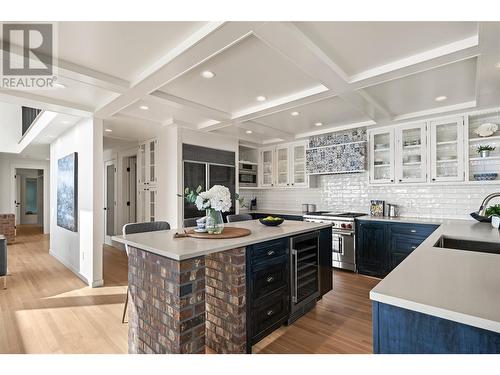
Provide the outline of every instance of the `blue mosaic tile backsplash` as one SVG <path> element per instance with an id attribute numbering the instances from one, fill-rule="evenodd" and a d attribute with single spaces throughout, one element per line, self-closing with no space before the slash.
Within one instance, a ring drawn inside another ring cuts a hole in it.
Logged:
<path id="1" fill-rule="evenodd" d="M 311 137 L 309 141 L 309 148 L 306 152 L 306 165 L 307 173 L 312 174 L 328 174 L 341 173 L 360 172 L 366 170 L 366 156 L 367 142 L 353 143 L 348 143 L 351 142 L 367 141 L 366 129 L 355 129 L 349 131 L 327 134 Z"/>

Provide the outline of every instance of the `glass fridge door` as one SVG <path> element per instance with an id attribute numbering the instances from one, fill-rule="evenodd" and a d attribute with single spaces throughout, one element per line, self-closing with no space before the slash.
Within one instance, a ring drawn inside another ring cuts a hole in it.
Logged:
<path id="1" fill-rule="evenodd" d="M 229 166 L 217 165 L 209 164 L 209 188 L 215 185 L 220 185 L 225 186 L 229 189 L 231 196 L 232 201 L 232 205 L 230 211 L 222 214 L 225 221 L 227 214 L 235 214 L 235 199 L 236 187 L 235 183 L 236 179 L 235 171 L 236 171 L 234 166 Z"/>
<path id="2" fill-rule="evenodd" d="M 207 178 L 206 164 L 204 163 L 189 162 L 185 161 L 184 164 L 184 189 L 188 188 L 194 190 L 196 190 L 198 186 L 201 186 L 203 192 L 206 190 L 206 176 Z M 184 219 L 205 216 L 205 213 L 198 210 L 194 204 L 188 203 L 183 197 L 184 205 Z"/>

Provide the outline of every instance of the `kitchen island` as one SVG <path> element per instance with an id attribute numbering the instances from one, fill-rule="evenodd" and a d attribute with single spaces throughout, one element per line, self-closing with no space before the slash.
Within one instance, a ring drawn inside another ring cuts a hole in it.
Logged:
<path id="1" fill-rule="evenodd" d="M 500 232 L 488 223 L 480 223 L 469 220 L 451 220 L 401 219 L 385 219 L 392 222 L 406 222 L 430 224 L 440 224 L 436 230 L 370 292 L 373 309 L 373 344 L 375 353 L 500 353 Z M 489 243 L 490 253 L 479 251 L 480 243 L 477 249 L 465 250 L 445 248 L 441 242 L 443 237 L 462 247 L 465 241 L 480 241 Z M 372 217 L 373 221 L 384 219 Z"/>
<path id="2" fill-rule="evenodd" d="M 317 238 L 317 253 L 316 275 L 317 292 L 305 307 L 309 308 L 325 293 L 332 289 L 331 266 L 331 224 L 288 221 L 277 227 L 267 227 L 254 220 L 225 225 L 249 229 L 251 234 L 245 237 L 230 239 L 173 238 L 177 230 L 140 233 L 113 237 L 113 240 L 127 245 L 129 260 L 129 353 L 205 353 L 205 345 L 219 353 L 250 353 L 252 345 L 285 322 L 290 322 L 298 316 L 292 316 L 293 283 L 298 281 L 291 274 L 293 252 L 290 248 L 296 239 Z"/>

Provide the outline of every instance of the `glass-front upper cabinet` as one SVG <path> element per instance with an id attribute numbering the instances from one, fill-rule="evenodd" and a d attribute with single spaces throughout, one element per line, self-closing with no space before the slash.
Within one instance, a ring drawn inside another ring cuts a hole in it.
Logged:
<path id="1" fill-rule="evenodd" d="M 295 187 L 306 186 L 308 185 L 308 180 L 306 172 L 306 143 L 301 143 L 290 146 L 291 154 L 291 172 L 290 170 L 291 178 L 291 185 Z"/>
<path id="2" fill-rule="evenodd" d="M 289 186 L 290 182 L 289 181 L 289 146 L 285 146 L 281 147 L 276 147 L 276 160 L 277 180 L 276 182 L 278 186 Z"/>
<path id="3" fill-rule="evenodd" d="M 274 148 L 270 148 L 261 150 L 261 187 L 270 187 L 274 185 L 274 180 L 273 182 L 274 174 Z"/>
<path id="4" fill-rule="evenodd" d="M 370 183 L 393 183 L 395 174 L 394 161 L 395 157 L 394 142 L 394 129 L 377 129 L 370 132 Z"/>
<path id="5" fill-rule="evenodd" d="M 144 143 L 139 146 L 138 153 L 138 158 L 139 170 L 138 177 L 139 175 L 138 181 L 139 185 L 145 183 L 146 179 L 146 144 Z"/>
<path id="6" fill-rule="evenodd" d="M 157 181 L 156 164 L 158 144 L 156 139 L 153 139 L 140 144 L 138 151 L 138 163 L 139 167 L 138 180 L 139 185 L 155 185 Z"/>
<path id="7" fill-rule="evenodd" d="M 419 124 L 403 125 L 395 128 L 396 146 L 396 152 L 395 156 L 396 164 L 396 178 L 398 183 L 411 182 L 425 182 L 427 178 L 426 147 L 426 126 L 424 122 Z"/>
<path id="8" fill-rule="evenodd" d="M 464 181 L 464 163 L 463 140 L 463 118 L 454 118 L 452 119 L 430 122 L 430 151 L 431 182 L 448 181 Z"/>

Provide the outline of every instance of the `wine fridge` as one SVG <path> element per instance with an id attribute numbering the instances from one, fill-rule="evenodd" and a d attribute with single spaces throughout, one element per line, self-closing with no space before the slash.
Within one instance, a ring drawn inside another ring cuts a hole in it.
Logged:
<path id="1" fill-rule="evenodd" d="M 291 295 L 290 316 L 288 324 L 294 321 L 314 307 L 317 300 L 320 295 L 319 282 L 319 241 L 320 231 L 313 232 L 301 235 L 290 238 L 290 247 L 291 269 L 290 275 Z"/>

